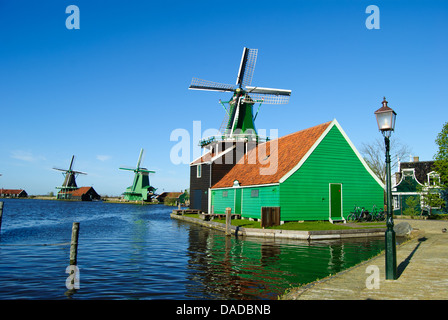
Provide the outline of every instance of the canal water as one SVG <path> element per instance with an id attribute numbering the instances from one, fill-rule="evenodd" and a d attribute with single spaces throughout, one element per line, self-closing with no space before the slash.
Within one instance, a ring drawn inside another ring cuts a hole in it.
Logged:
<path id="1" fill-rule="evenodd" d="M 169 218 L 173 208 L 162 205 L 138 205 L 95 202 L 73 202 L 24 199 L 1 199 L 4 203 L 3 218 L 0 236 L 0 299 L 194 299 L 221 300 L 275 299 L 289 288 L 320 279 L 350 267 L 377 254 L 385 248 L 383 238 L 344 241 L 317 241 L 279 240 L 227 237 L 221 232 Z M 78 253 L 79 289 L 69 291 L 67 285 L 71 232 L 73 222 L 80 222 Z"/>

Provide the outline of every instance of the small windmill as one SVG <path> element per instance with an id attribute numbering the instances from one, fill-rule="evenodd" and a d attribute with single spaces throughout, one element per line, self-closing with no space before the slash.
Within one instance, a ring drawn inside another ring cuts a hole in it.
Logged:
<path id="1" fill-rule="evenodd" d="M 69 169 L 52 168 L 55 170 L 62 171 L 64 176 L 64 181 L 61 187 L 55 187 L 60 190 L 57 197 L 59 199 L 64 199 L 68 198 L 68 192 L 78 189 L 76 182 L 76 177 L 80 174 L 87 175 L 87 173 L 72 170 L 73 166 L 74 159 L 74 155 L 73 154 L 70 164 Z"/>
<path id="2" fill-rule="evenodd" d="M 249 139 L 253 140 L 258 139 L 254 122 L 257 116 L 262 103 L 271 104 L 285 104 L 289 102 L 289 98 L 291 94 L 291 90 L 256 87 L 251 85 L 254 70 L 258 52 L 258 49 L 251 49 L 244 47 L 236 83 L 235 85 L 224 84 L 195 78 L 194 77 L 188 89 L 199 90 L 229 92 L 233 92 L 233 96 L 231 100 L 224 102 L 220 101 L 226 111 L 226 115 L 220 129 L 223 139 Z M 200 145 L 203 147 L 211 143 L 214 139 L 201 140 Z M 255 103 L 260 103 L 257 111 L 255 115 L 253 113 L 253 107 Z M 229 104 L 228 109 L 224 104 Z"/>
<path id="3" fill-rule="evenodd" d="M 139 157 L 136 168 L 121 167 L 118 169 L 132 171 L 135 173 L 133 182 L 132 186 L 128 187 L 123 194 L 126 200 L 135 201 L 148 201 L 150 196 L 153 194 L 156 189 L 150 185 L 149 178 L 149 173 L 155 173 L 155 171 L 151 171 L 145 168 L 140 167 L 144 150 L 142 147 Z"/>

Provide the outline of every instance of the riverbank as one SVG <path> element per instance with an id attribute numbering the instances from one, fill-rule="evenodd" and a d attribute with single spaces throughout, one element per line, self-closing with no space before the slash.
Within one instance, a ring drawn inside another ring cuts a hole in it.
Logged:
<path id="1" fill-rule="evenodd" d="M 330 230 L 295 230 L 247 228 L 239 226 L 230 225 L 230 231 L 232 235 L 240 236 L 257 237 L 280 239 L 314 240 L 330 240 L 365 237 L 379 237 L 384 236 L 385 227 L 371 228 L 361 227 L 358 225 L 345 224 L 342 229 Z M 197 218 L 177 214 L 174 212 L 169 216 L 174 219 L 181 220 L 201 225 L 213 229 L 225 232 L 226 225 L 223 223 L 211 221 L 207 221 Z"/>
<path id="2" fill-rule="evenodd" d="M 369 299 L 384 300 L 439 300 L 448 299 L 448 275 L 446 271 L 448 264 L 448 233 L 442 231 L 448 229 L 448 221 L 420 220 L 405 219 L 415 231 L 412 239 L 402 244 L 397 246 L 397 272 L 398 278 L 394 280 L 385 280 L 385 257 L 384 253 L 344 271 L 328 277 L 291 290 L 279 298 L 282 300 L 365 300 Z M 378 270 L 379 278 L 373 280 L 372 270 Z"/>
<path id="3" fill-rule="evenodd" d="M 101 197 L 101 199 L 99 200 L 94 200 L 93 202 L 115 203 L 120 204 L 126 204 L 147 205 L 163 204 L 165 203 L 153 202 L 144 202 L 135 200 L 135 201 L 126 200 L 120 197 Z M 26 199 L 35 200 L 44 200 L 65 201 L 78 202 L 82 202 L 82 200 L 66 199 L 59 199 L 58 200 L 56 196 L 42 196 L 36 195 L 38 196 L 31 196 L 20 198 L 11 198 L 14 199 L 21 199 L 28 200 Z M 10 198 L 0 198 L 0 202 L 1 200 L 2 199 L 12 199 Z M 175 206 L 168 205 L 167 206 L 173 207 Z"/>

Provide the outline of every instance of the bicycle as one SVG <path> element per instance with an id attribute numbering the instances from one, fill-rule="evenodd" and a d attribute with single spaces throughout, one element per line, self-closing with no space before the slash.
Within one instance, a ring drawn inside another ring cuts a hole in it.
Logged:
<path id="1" fill-rule="evenodd" d="M 363 221 L 368 222 L 372 220 L 372 215 L 370 214 L 368 210 L 367 210 L 363 207 L 361 210 L 361 220 L 359 221 Z"/>
<path id="2" fill-rule="evenodd" d="M 386 217 L 385 214 L 384 210 L 381 208 L 379 209 L 375 206 L 377 205 L 373 205 L 372 212 L 372 216 L 373 220 L 378 221 L 384 221 Z"/>
<path id="3" fill-rule="evenodd" d="M 360 208 L 355 205 L 354 207 L 354 211 L 352 212 L 347 216 L 347 220 L 351 222 L 358 221 L 360 220 L 362 212 Z"/>
<path id="4" fill-rule="evenodd" d="M 354 211 L 349 214 L 347 218 L 348 221 L 353 222 L 367 222 L 372 220 L 373 218 L 369 211 L 367 210 L 363 207 L 361 208 L 355 205 L 354 207 Z"/>

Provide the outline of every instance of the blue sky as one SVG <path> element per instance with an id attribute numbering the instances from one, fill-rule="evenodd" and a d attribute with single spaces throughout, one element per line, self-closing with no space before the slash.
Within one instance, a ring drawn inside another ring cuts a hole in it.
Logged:
<path id="1" fill-rule="evenodd" d="M 173 164 L 169 152 L 178 142 L 169 140 L 174 129 L 184 129 L 191 133 L 191 160 L 193 156 L 193 121 L 201 121 L 201 129 L 219 128 L 224 115 L 219 99 L 228 100 L 230 94 L 187 90 L 192 77 L 231 84 L 235 82 L 243 47 L 259 49 L 252 85 L 293 90 L 288 105 L 262 105 L 256 124 L 258 129 L 277 129 L 280 137 L 336 118 L 357 148 L 380 137 L 373 112 L 380 107 L 384 95 L 397 113 L 396 131 L 392 137 L 410 146 L 414 155 L 430 161 L 437 150 L 434 141 L 448 117 L 448 1 L 357 0 L 343 1 L 300 0 L 292 1 L 78 1 L 22 1 L 0 0 L 0 188 L 24 188 L 30 194 L 46 194 L 62 183 L 62 174 L 51 167 L 68 167 L 72 155 L 76 156 L 74 169 L 89 173 L 77 179 L 79 186 L 93 186 L 101 195 L 118 195 L 133 182 L 132 172 L 119 170 L 120 165 L 135 166 L 141 148 L 145 149 L 144 166 L 157 172 L 149 178 L 158 191 L 179 191 L 189 187 L 189 164 Z M 74 4 L 80 9 L 80 30 L 67 29 L 65 8 Z M 369 15 L 364 11 L 372 3 L 380 9 L 380 29 L 367 30 L 365 22 Z"/>

